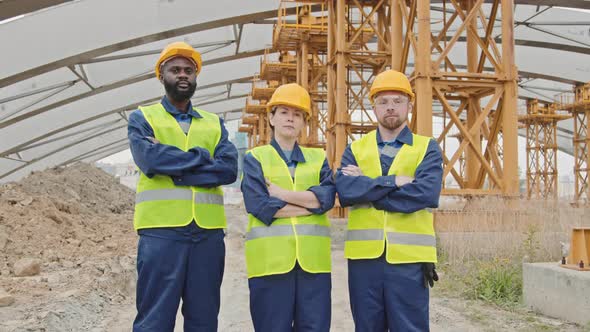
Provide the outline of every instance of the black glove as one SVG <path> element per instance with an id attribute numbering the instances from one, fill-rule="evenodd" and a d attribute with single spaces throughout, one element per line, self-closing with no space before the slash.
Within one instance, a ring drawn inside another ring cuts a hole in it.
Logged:
<path id="1" fill-rule="evenodd" d="M 434 282 L 439 280 L 438 274 L 437 273 L 435 269 L 435 264 L 433 263 L 423 263 L 422 266 L 423 275 L 424 279 L 424 287 L 426 287 L 426 289 L 429 285 L 431 288 L 434 286 Z"/>

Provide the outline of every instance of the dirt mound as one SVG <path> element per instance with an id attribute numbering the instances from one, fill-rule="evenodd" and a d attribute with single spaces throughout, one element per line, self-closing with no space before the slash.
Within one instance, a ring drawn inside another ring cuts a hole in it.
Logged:
<path id="1" fill-rule="evenodd" d="M 2 310 L 0 330 L 19 331 L 26 327 L 32 330 L 60 331 L 65 330 L 89 330 L 85 326 L 97 326 L 105 307 L 123 301 L 132 294 L 128 285 L 134 278 L 134 257 L 136 238 L 132 224 L 134 193 L 112 176 L 88 164 L 79 163 L 69 167 L 52 169 L 34 173 L 18 182 L 0 185 L 0 284 L 2 289 L 16 299 L 14 304 Z M 24 259 L 30 259 L 40 263 L 40 275 L 27 277 L 16 277 L 14 264 Z M 80 303 L 85 303 L 92 315 L 86 313 Z M 72 311 L 63 308 L 78 308 Z"/>
<path id="2" fill-rule="evenodd" d="M 42 270 L 46 271 L 62 266 L 76 265 L 81 256 L 89 255 L 93 252 L 106 252 L 120 249 L 121 239 L 133 232 L 131 221 L 134 195 L 130 189 L 118 183 L 114 177 L 88 164 L 79 163 L 70 167 L 52 169 L 32 174 L 19 182 L 0 185 L 0 271 L 0 275 L 5 276 L 14 275 L 14 263 L 21 258 L 31 258 L 39 260 L 42 264 Z"/>
<path id="3" fill-rule="evenodd" d="M 6 194 L 1 186 L 0 191 L 7 199 L 11 199 L 11 191 L 28 196 L 37 197 L 41 196 L 46 197 L 57 207 L 71 213 L 94 213 L 98 214 L 111 213 L 120 213 L 133 209 L 133 192 L 125 186 L 121 185 L 117 179 L 101 170 L 85 163 L 78 163 L 72 166 L 64 168 L 56 168 L 40 172 L 36 172 L 17 183 L 7 185 L 9 190 Z"/>

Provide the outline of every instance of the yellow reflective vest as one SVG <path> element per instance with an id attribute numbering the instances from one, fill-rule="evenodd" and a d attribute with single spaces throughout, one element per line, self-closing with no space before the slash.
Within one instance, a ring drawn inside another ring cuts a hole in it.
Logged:
<path id="1" fill-rule="evenodd" d="M 302 269 L 311 273 L 327 273 L 331 271 L 331 249 L 330 226 L 329 220 L 326 214 L 284 218 L 278 218 L 269 227 L 251 214 L 249 214 L 249 222 L 247 230 L 245 247 L 248 278 L 286 273 L 292 270 L 297 261 Z M 249 152 L 261 164 L 263 173 L 273 184 L 292 191 L 303 191 L 320 184 L 320 173 L 325 157 L 325 152 L 321 149 L 300 147 L 306 160 L 297 164 L 293 180 L 286 164 L 272 145 L 264 145 L 253 149 Z"/>
<path id="2" fill-rule="evenodd" d="M 175 185 L 170 177 L 166 175 L 154 175 L 151 179 L 141 172 L 137 188 L 134 221 L 134 229 L 187 226 L 194 219 L 200 227 L 208 229 L 226 228 L 226 221 L 223 203 L 223 193 L 220 187 L 208 188 Z M 155 137 L 161 144 L 172 145 L 184 151 L 194 147 L 201 147 L 209 151 L 212 157 L 221 137 L 221 128 L 219 118 L 214 114 L 194 108 L 203 118 L 192 118 L 188 134 L 184 133 L 176 119 L 166 111 L 162 104 L 156 104 L 139 108 L 146 120 L 154 130 Z"/>
<path id="3" fill-rule="evenodd" d="M 368 259 L 380 257 L 386 247 L 386 262 L 393 264 L 437 261 L 436 248 L 436 241 L 433 223 L 433 216 L 431 212 L 425 209 L 412 213 L 389 212 L 376 209 L 369 203 L 356 205 L 350 208 L 347 233 L 345 244 L 345 256 L 350 259 Z M 389 170 L 387 175 L 403 175 L 413 177 L 418 166 L 422 162 L 428 147 L 430 138 L 413 134 L 413 145 L 404 144 L 397 154 Z M 376 137 L 376 131 L 373 131 L 351 144 L 351 150 L 363 174 L 371 178 L 375 178 L 382 175 L 382 171 Z"/>

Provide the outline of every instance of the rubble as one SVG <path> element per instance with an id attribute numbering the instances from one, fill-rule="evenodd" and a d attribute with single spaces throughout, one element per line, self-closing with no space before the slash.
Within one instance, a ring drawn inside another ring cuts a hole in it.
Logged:
<path id="1" fill-rule="evenodd" d="M 38 260 L 30 258 L 23 258 L 14 263 L 14 272 L 15 276 L 19 277 L 32 276 L 38 275 L 40 272 L 40 264 Z"/>
<path id="2" fill-rule="evenodd" d="M 112 176 L 88 164 L 79 163 L 70 167 L 50 169 L 42 172 L 36 172 L 16 183 L 0 184 L 0 283 L 4 289 L 0 291 L 0 306 L 8 306 L 12 311 L 0 310 L 0 331 L 42 330 L 47 331 L 81 331 L 90 326 L 101 326 L 110 304 L 117 304 L 131 296 L 128 292 L 130 280 L 134 281 L 134 259 L 125 253 L 134 252 L 136 244 L 132 221 L 134 201 L 134 192 L 121 184 Z M 97 266 L 102 266 L 108 273 L 108 280 L 100 282 Z"/>
<path id="3" fill-rule="evenodd" d="M 0 307 L 6 307 L 12 305 L 15 301 L 14 297 L 9 294 L 5 291 L 1 289 L 0 290 Z"/>

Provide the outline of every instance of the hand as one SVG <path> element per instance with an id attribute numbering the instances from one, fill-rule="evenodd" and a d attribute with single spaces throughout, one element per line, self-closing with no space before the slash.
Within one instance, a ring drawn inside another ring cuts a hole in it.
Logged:
<path id="1" fill-rule="evenodd" d="M 358 166 L 352 165 L 348 165 L 344 167 L 341 170 L 342 173 L 347 176 L 360 176 L 364 175 L 362 171 Z"/>
<path id="2" fill-rule="evenodd" d="M 289 191 L 287 190 L 282 188 L 270 182 L 269 178 L 265 178 L 265 181 L 268 188 L 269 194 L 271 196 L 284 200 L 284 194 Z"/>
<path id="3" fill-rule="evenodd" d="M 156 138 L 152 137 L 150 137 L 146 136 L 146 137 L 150 142 L 154 144 L 158 144 L 160 143 Z"/>
<path id="4" fill-rule="evenodd" d="M 397 176 L 395 181 L 397 186 L 400 187 L 406 184 L 410 183 L 415 179 L 412 177 L 400 175 Z"/>
<path id="5" fill-rule="evenodd" d="M 424 280 L 424 286 L 426 289 L 429 285 L 431 288 L 434 286 L 434 282 L 439 280 L 438 274 L 437 273 L 435 269 L 435 264 L 433 263 L 422 263 L 422 268 Z"/>

